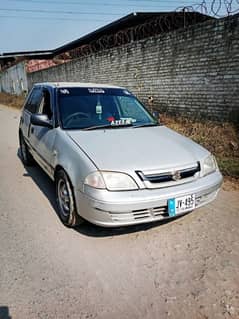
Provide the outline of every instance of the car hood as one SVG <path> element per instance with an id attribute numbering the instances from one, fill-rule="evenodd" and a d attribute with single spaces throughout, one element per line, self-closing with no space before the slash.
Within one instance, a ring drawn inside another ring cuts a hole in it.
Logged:
<path id="1" fill-rule="evenodd" d="M 164 126 L 158 126 L 154 127 L 130 128 L 111 129 L 86 131 L 79 130 L 75 131 L 67 131 L 68 136 L 86 153 L 98 169 L 105 170 L 127 172 L 138 170 L 148 170 L 170 168 L 181 166 L 194 163 L 200 160 L 209 154 L 205 149 L 187 138 Z"/>

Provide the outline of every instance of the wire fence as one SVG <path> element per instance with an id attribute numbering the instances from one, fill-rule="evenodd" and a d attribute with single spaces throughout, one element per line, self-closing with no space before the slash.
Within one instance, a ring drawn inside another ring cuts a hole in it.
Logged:
<path id="1" fill-rule="evenodd" d="M 90 55 L 100 51 L 120 46 L 152 36 L 166 33 L 181 28 L 186 28 L 191 25 L 213 18 L 219 18 L 233 15 L 234 14 L 239 13 L 239 0 L 202 0 L 202 2 L 193 4 L 189 6 L 178 7 L 174 12 L 162 13 L 153 18 L 152 17 L 142 23 L 126 28 L 121 29 L 114 33 L 110 34 L 104 33 L 92 41 L 84 43 L 79 41 L 79 46 L 73 49 L 57 55 L 52 59 L 56 64 L 63 63 L 68 60 Z M 14 60 L 13 64 L 17 62 Z"/>
<path id="2" fill-rule="evenodd" d="M 212 0 L 208 1 L 204 0 L 202 2 L 193 4 L 189 6 L 182 6 L 177 8 L 176 11 L 193 12 L 197 12 L 219 18 L 232 15 L 238 13 L 239 13 L 239 0 Z"/>
<path id="3" fill-rule="evenodd" d="M 166 13 L 135 26 L 123 29 L 113 34 L 105 34 L 99 37 L 98 39 L 86 44 L 83 44 L 78 47 L 60 55 L 56 58 L 71 59 L 92 54 L 102 50 L 109 49 L 113 47 L 121 46 L 131 42 L 140 40 L 152 36 L 164 33 L 181 28 L 185 28 L 196 23 L 205 21 L 211 17 L 219 18 L 236 14 L 239 10 L 239 0 L 212 0 L 208 1 L 204 0 L 202 2 L 193 4 L 189 6 L 178 7 L 174 12 Z"/>
<path id="4" fill-rule="evenodd" d="M 208 16 L 202 16 L 195 12 L 193 13 L 185 11 L 179 12 L 174 12 L 162 14 L 155 18 L 149 20 L 141 24 L 136 25 L 136 26 L 123 29 L 113 34 L 105 34 L 97 39 L 87 44 L 80 45 L 79 47 L 69 51 L 66 53 L 61 54 L 56 58 L 70 59 L 95 53 L 96 52 L 107 49 L 120 46 L 152 36 L 165 33 L 174 30 L 181 28 L 185 28 L 190 25 L 205 21 L 208 19 Z"/>

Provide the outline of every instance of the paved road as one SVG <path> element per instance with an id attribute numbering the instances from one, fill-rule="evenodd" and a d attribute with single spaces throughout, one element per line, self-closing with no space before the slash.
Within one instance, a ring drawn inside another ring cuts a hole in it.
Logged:
<path id="1" fill-rule="evenodd" d="M 76 230 L 66 229 L 60 222 L 55 212 L 54 191 L 53 184 L 43 172 L 37 167 L 25 170 L 18 156 L 17 128 L 19 119 L 19 112 L 13 109 L 0 106 L 0 284 L 0 319 L 33 318 L 155 318 L 239 318 L 239 193 L 221 191 L 218 199 L 209 206 L 169 223 L 113 230 L 103 229 L 87 224 Z"/>

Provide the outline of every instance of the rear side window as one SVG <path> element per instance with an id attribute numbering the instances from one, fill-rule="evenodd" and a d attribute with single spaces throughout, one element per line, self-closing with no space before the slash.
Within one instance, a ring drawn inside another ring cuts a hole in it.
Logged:
<path id="1" fill-rule="evenodd" d="M 42 92 L 41 88 L 34 88 L 25 106 L 25 110 L 27 110 L 32 113 L 36 113 L 39 107 L 40 103 L 42 99 Z"/>

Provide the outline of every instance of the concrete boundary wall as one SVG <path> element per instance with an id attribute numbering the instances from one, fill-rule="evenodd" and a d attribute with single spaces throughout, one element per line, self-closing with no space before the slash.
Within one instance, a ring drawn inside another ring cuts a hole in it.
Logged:
<path id="1" fill-rule="evenodd" d="M 173 114 L 183 114 L 195 117 L 205 117 L 217 120 L 238 120 L 239 108 L 239 14 L 232 17 L 209 21 L 183 29 L 135 42 L 74 60 L 65 64 L 29 74 L 28 79 L 29 89 L 35 82 L 54 81 L 73 81 L 109 83 L 127 87 L 142 100 L 146 102 L 149 96 L 153 96 L 155 108 L 162 112 L 166 111 Z"/>

